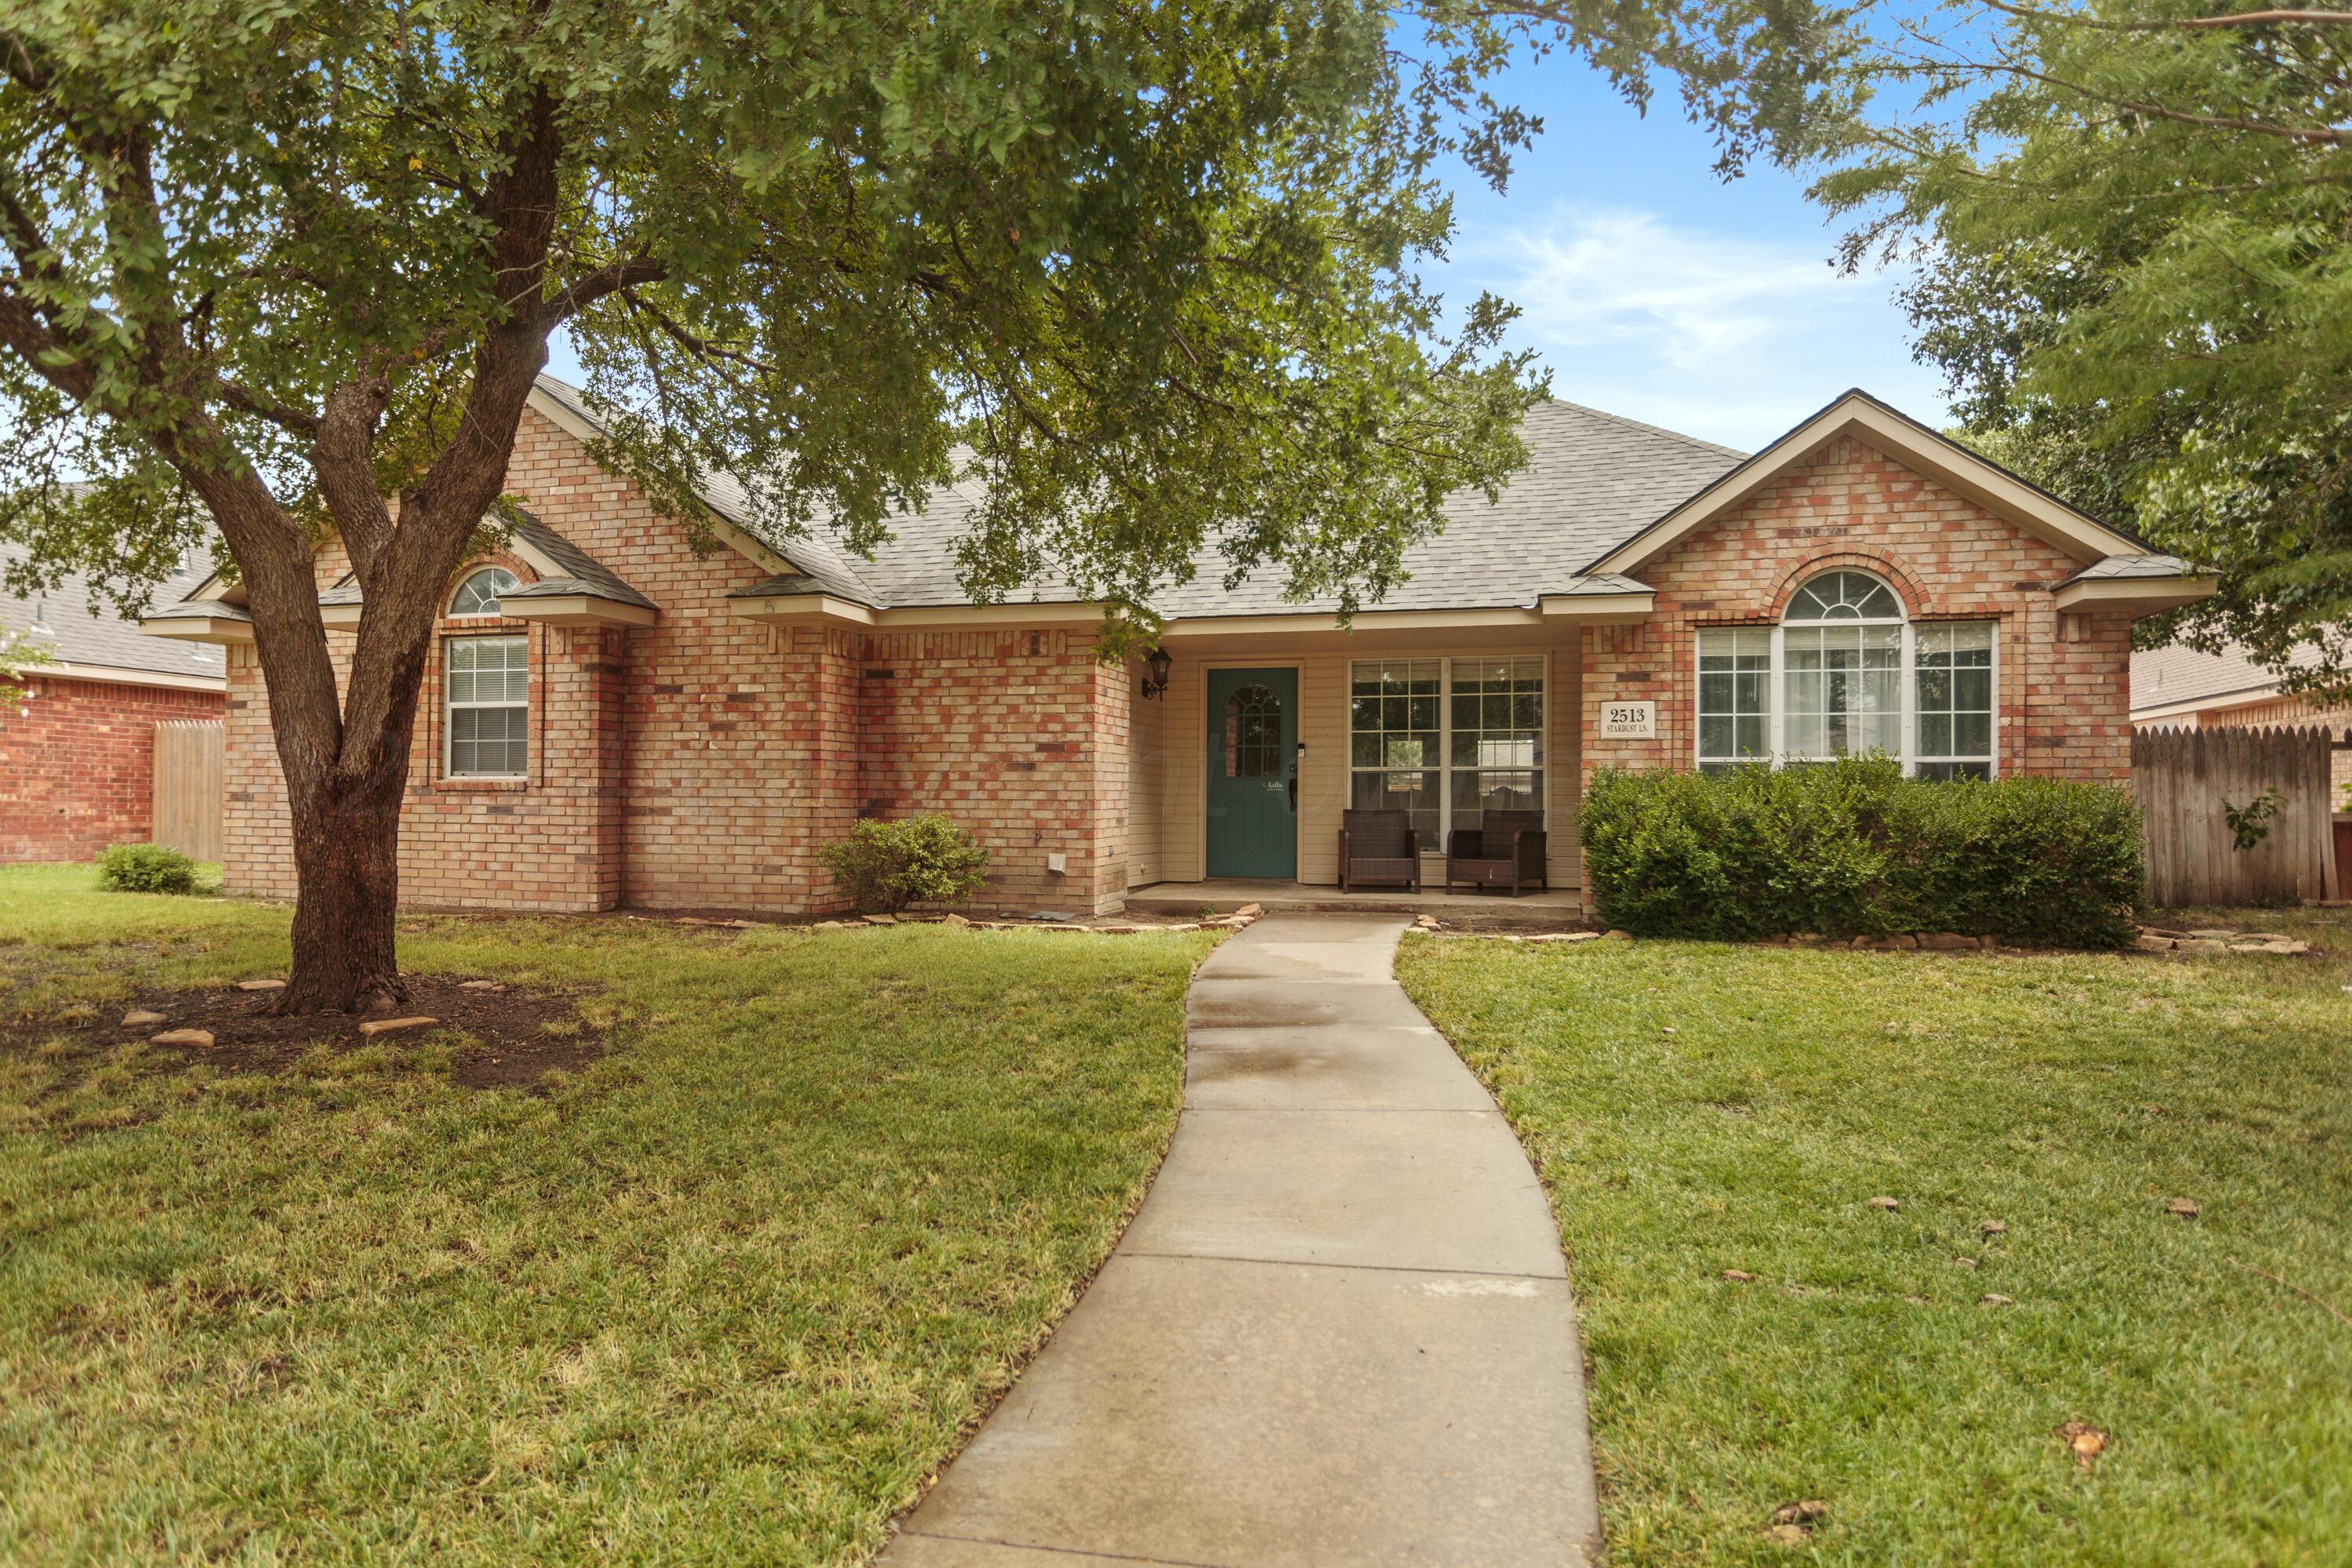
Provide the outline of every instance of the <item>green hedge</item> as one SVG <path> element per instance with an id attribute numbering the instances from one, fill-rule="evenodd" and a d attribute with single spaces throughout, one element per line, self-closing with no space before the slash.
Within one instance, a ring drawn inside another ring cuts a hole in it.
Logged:
<path id="1" fill-rule="evenodd" d="M 181 852 L 157 844 L 119 844 L 106 847 L 96 862 L 101 887 L 110 890 L 177 894 L 190 893 L 194 887 L 195 862 Z"/>
<path id="2" fill-rule="evenodd" d="M 1739 941 L 1806 931 L 1841 936 L 1946 931 L 2022 943 L 2109 949 L 2129 942 L 2145 874 L 2138 812 L 2120 788 L 2031 778 L 1947 783 L 1904 778 L 1897 763 L 1874 756 L 1794 768 L 1744 767 L 1718 776 L 1662 771 L 1599 773 L 1585 797 L 1580 826 L 1588 885 L 1601 919 L 1633 934 Z"/>

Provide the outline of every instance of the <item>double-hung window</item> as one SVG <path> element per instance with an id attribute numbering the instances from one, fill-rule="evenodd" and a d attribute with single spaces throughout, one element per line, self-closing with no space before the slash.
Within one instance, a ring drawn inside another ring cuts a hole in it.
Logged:
<path id="1" fill-rule="evenodd" d="M 1746 762 L 1805 762 L 1875 752 L 1895 757 L 1920 776 L 1990 778 L 1994 771 L 1994 628 L 1990 623 L 1911 624 L 1892 588 L 1866 573 L 1833 570 L 1810 581 L 1794 595 L 1780 626 L 1705 628 L 1697 637 L 1697 763 L 1703 771 L 1716 772 Z"/>
<path id="2" fill-rule="evenodd" d="M 1353 663 L 1350 686 L 1350 805 L 1357 809 L 1403 808 L 1433 853 L 1453 828 L 1477 828 L 1486 810 L 1544 810 L 1545 719 L 1545 660 L 1539 658 L 1368 659 Z"/>
<path id="3" fill-rule="evenodd" d="M 524 636 L 453 637 L 446 642 L 446 691 L 447 775 L 454 778 L 524 778 L 528 771 L 528 652 Z"/>

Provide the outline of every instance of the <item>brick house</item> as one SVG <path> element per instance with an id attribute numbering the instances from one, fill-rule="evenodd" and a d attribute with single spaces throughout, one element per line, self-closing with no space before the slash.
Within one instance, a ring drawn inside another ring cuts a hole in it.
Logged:
<path id="1" fill-rule="evenodd" d="M 1446 832 L 1503 807 L 1546 813 L 1551 887 L 1579 885 L 1575 810 L 1598 766 L 1697 766 L 1880 746 L 1928 773 L 2127 778 L 2130 621 L 2209 594 L 2212 584 L 1858 392 L 1846 394 L 1754 457 L 1569 404 L 1540 405 L 1525 426 L 1532 460 L 1493 506 L 1477 494 L 1450 503 L 1448 531 L 1411 552 L 1412 579 L 1343 630 L 1330 603 L 1289 603 L 1273 584 L 1223 590 L 1215 566 L 1166 596 L 1159 660 L 1097 661 L 1099 608 L 1048 584 L 1023 602 L 975 606 L 955 584 L 953 545 L 975 501 L 969 484 L 945 488 L 870 561 L 848 556 L 829 537 L 761 538 L 735 487 L 717 482 L 701 497 L 724 549 L 698 559 L 685 529 L 586 454 L 596 416 L 572 388 L 545 378 L 526 414 L 508 485 L 530 512 L 505 549 L 458 572 L 423 703 L 403 830 L 403 897 L 415 905 L 580 910 L 626 905 L 811 914 L 839 907 L 815 853 L 863 816 L 945 810 L 991 851 L 987 908 L 1110 912 L 1136 888 L 1233 877 L 1334 884 L 1340 810 L 1353 803 L 1410 811 L 1436 876 Z M 285 814 L 247 615 L 216 582 L 150 617 L 149 633 L 227 645 L 226 859 L 230 889 L 283 897 L 294 889 Z M 322 614 L 331 627 L 355 626 L 361 607 L 332 545 L 320 556 Z"/>
<path id="2" fill-rule="evenodd" d="M 2220 727 L 2324 726 L 2341 737 L 2352 734 L 2352 704 L 2330 701 L 2306 693 L 2285 691 L 2280 675 L 2257 663 L 2238 647 L 2210 653 L 2179 644 L 2135 651 L 2132 661 L 2132 719 L 2135 729 L 2209 729 Z M 2352 749 L 2335 753 L 2334 781 L 2339 791 L 2352 784 Z M 2318 650 L 2305 644 L 2294 649 L 2289 662 L 2294 667 L 2313 669 L 2322 661 Z"/>
<path id="3" fill-rule="evenodd" d="M 223 715 L 226 680 L 222 648 L 158 643 L 106 609 L 83 577 L 67 576 L 55 590 L 24 599 L 0 595 L 0 625 L 47 648 L 50 661 L 26 669 L 23 700 L 0 710 L 0 863 L 89 861 L 111 843 L 149 841 L 154 835 L 153 790 L 156 724 L 173 721 L 218 721 Z M 200 585 L 204 574 L 191 571 L 162 586 L 157 601 L 166 604 Z M 0 543 L 0 559 L 21 559 L 24 547 Z"/>

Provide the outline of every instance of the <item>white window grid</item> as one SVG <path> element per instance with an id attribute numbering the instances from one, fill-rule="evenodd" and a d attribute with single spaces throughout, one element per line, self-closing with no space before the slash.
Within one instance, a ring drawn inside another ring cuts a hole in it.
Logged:
<path id="1" fill-rule="evenodd" d="M 516 779 L 529 776 L 529 648 L 526 636 L 454 637 L 445 644 L 445 777 Z"/>
<path id="2" fill-rule="evenodd" d="M 1437 824 L 1434 841 L 1424 833 L 1422 848 L 1426 855 L 1440 855 L 1455 822 L 1454 779 L 1457 773 L 1524 773 L 1537 775 L 1537 802 L 1549 827 L 1551 760 L 1549 754 L 1554 692 L 1550 656 L 1546 654 L 1503 654 L 1481 656 L 1389 656 L 1351 660 L 1348 674 L 1348 711 L 1344 726 L 1348 740 L 1349 802 L 1353 800 L 1353 781 L 1358 774 L 1434 773 Z M 1459 764 L 1454 763 L 1456 730 L 1454 702 L 1456 693 L 1455 670 L 1499 664 L 1535 664 L 1541 683 L 1534 760 L 1526 763 L 1498 755 Z M 1354 689 L 1360 671 L 1415 668 L 1435 668 L 1438 742 L 1435 757 L 1423 765 L 1385 766 L 1355 762 Z"/>
<path id="3" fill-rule="evenodd" d="M 1990 776 L 2000 775 L 2001 704 L 2001 640 L 1998 620 L 1901 622 L 1899 681 L 1901 762 L 1906 774 L 1916 773 L 1922 764 L 1958 763 L 1986 763 Z M 1823 760 L 1821 756 L 1794 754 L 1789 748 L 1786 688 L 1788 626 L 1748 626 L 1702 627 L 1693 640 L 1693 759 L 1696 766 L 1719 768 L 1745 763 L 1774 763 Z M 1919 747 L 1918 655 L 1923 637 L 1973 635 L 1980 629 L 1990 636 L 1990 748 L 1987 753 L 1923 755 Z M 1710 639 L 1733 639 L 1743 653 L 1761 642 L 1769 648 L 1769 664 L 1762 673 L 1769 746 L 1764 755 L 1708 755 L 1700 696 L 1706 660 L 1722 653 L 1708 647 Z M 1806 622 L 1794 628 L 1802 635 L 1822 626 L 1853 626 L 1853 621 Z M 1886 629 L 1894 623 L 1864 621 L 1863 626 Z"/>

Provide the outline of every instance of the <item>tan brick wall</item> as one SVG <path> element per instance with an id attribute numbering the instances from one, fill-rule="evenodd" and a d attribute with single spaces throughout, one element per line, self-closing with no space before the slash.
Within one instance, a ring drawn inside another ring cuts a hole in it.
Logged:
<path id="1" fill-rule="evenodd" d="M 629 906 L 821 913 L 841 907 L 815 851 L 846 834 L 861 810 L 887 816 L 945 809 L 989 847 L 994 870 L 984 907 L 1111 908 L 1125 886 L 1126 708 L 1116 671 L 1098 669 L 1087 637 L 1029 629 L 878 637 L 837 628 L 761 626 L 730 615 L 726 595 L 767 573 L 729 548 L 698 559 L 684 528 L 663 517 L 635 486 L 596 467 L 578 441 L 535 414 L 526 414 L 507 486 L 549 524 L 615 570 L 662 607 L 659 625 L 623 631 L 530 627 L 531 775 L 520 784 L 443 778 L 442 668 L 450 636 L 526 629 L 524 622 L 446 622 L 426 674 L 403 822 L 402 898 L 410 904 L 579 910 Z M 230 888 L 281 899 L 295 891 L 287 814 L 258 668 L 249 648 L 231 650 L 226 822 Z M 320 555 L 322 586 L 348 568 L 339 547 Z M 1068 856 L 1066 876 L 1045 871 L 1049 851 Z M 536 575 L 520 559 L 499 558 L 527 583 Z M 340 661 L 352 639 L 331 633 Z"/>
<path id="2" fill-rule="evenodd" d="M 152 837 L 154 732 L 158 721 L 219 719 L 225 703 L 221 693 L 145 687 L 43 675 L 37 666 L 22 678 L 25 700 L 0 709 L 0 863 L 84 861 L 113 844 L 148 841 Z"/>
<path id="3" fill-rule="evenodd" d="M 1868 569 L 1893 582 L 1913 619 L 1993 620 L 1998 624 L 1996 750 L 2000 773 L 2129 782 L 2129 617 L 2118 615 L 2059 615 L 2052 595 L 2082 563 L 1848 435 L 1732 511 L 1636 571 L 1656 592 L 1654 614 L 1643 625 L 1584 631 L 1583 767 L 1693 766 L 1696 752 L 1696 634 L 1701 626 L 1775 624 L 1794 590 L 1817 572 L 1843 565 Z M 1602 739 L 1597 719 L 1603 702 L 1647 700 L 1658 703 L 1654 740 Z"/>

